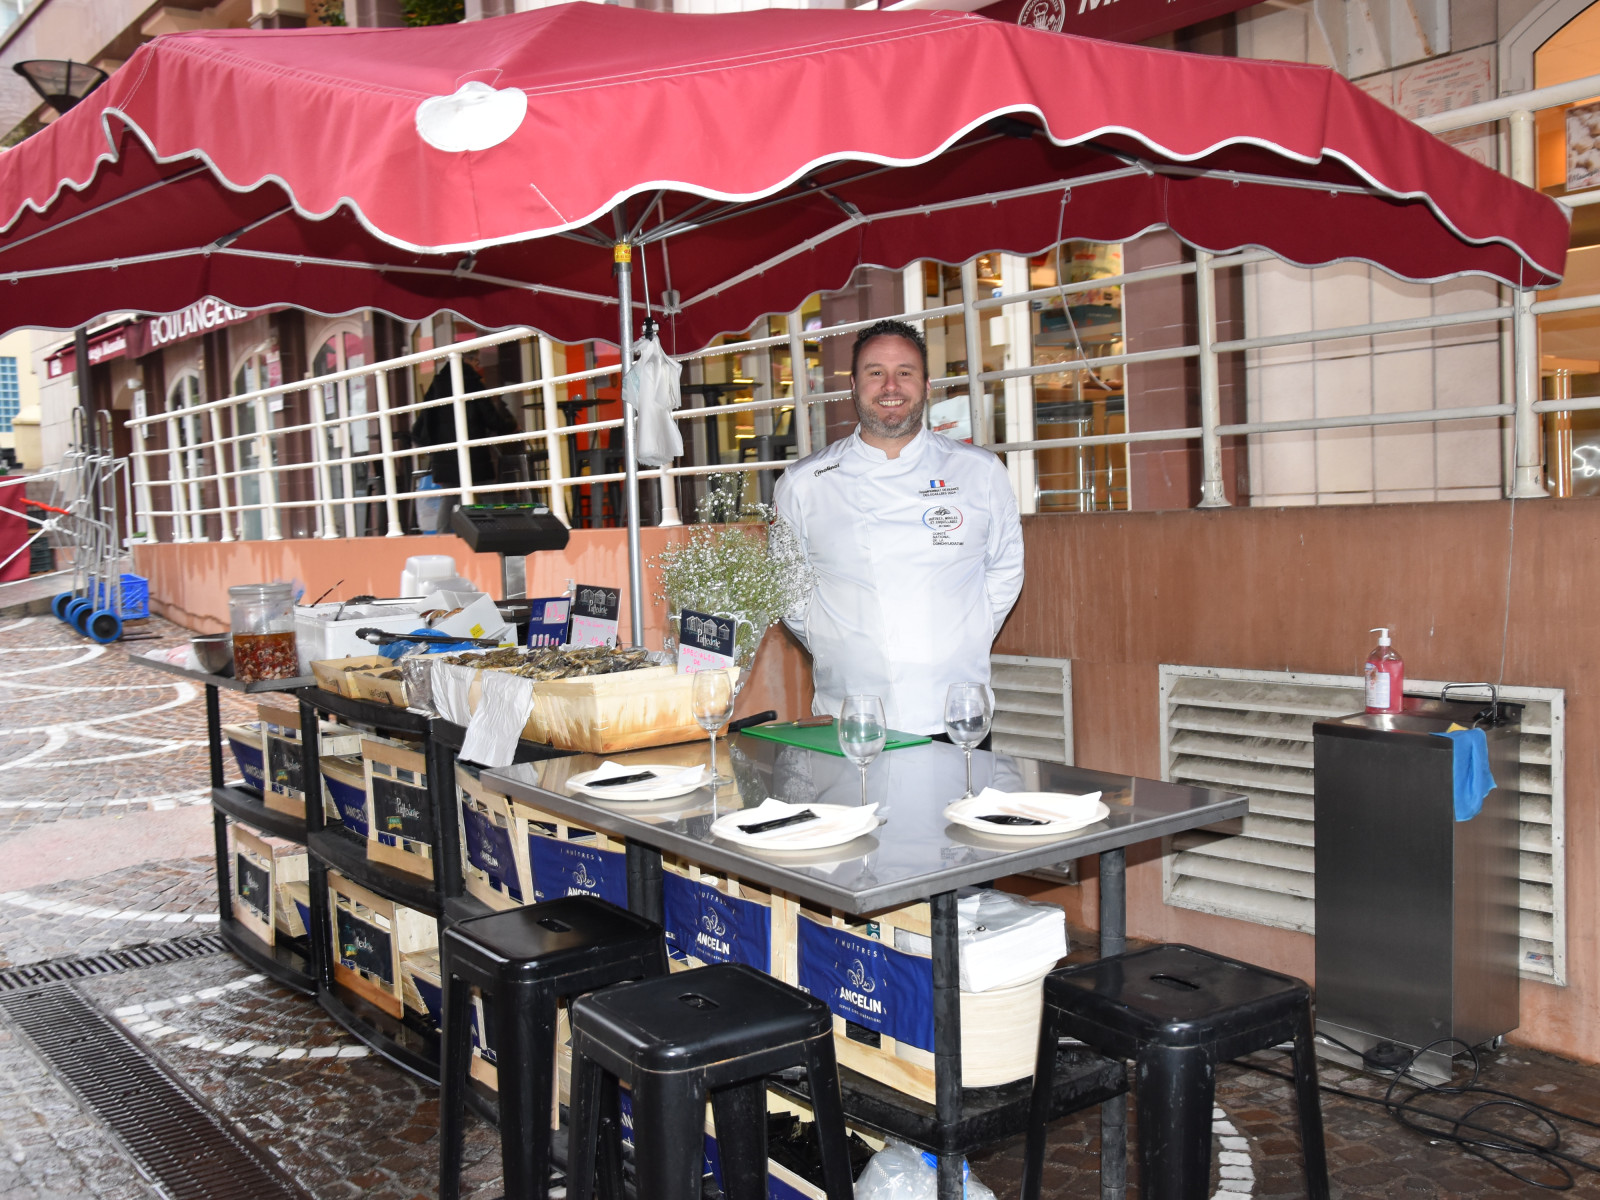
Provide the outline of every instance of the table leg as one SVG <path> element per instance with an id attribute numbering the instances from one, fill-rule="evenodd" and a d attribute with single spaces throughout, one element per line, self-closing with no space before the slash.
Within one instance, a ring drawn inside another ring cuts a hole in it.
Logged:
<path id="1" fill-rule="evenodd" d="M 662 862 L 660 852 L 629 839 L 626 843 L 626 861 L 628 906 L 631 911 L 659 924 L 663 921 Z"/>
<path id="2" fill-rule="evenodd" d="M 205 689 L 207 728 L 208 735 L 211 787 L 222 787 L 224 783 L 224 773 L 221 743 L 221 728 L 218 689 L 214 684 L 206 684 Z"/>
<path id="3" fill-rule="evenodd" d="M 1125 857 L 1122 848 L 1102 852 L 1099 859 L 1100 954 L 1104 957 L 1123 953 L 1126 941 Z M 1125 1093 L 1103 1102 L 1100 1109 L 1101 1131 L 1101 1200 L 1123 1200 L 1126 1188 L 1127 1097 Z"/>
<path id="4" fill-rule="evenodd" d="M 959 932 L 956 892 L 943 892 L 931 897 L 932 974 L 935 1074 L 935 1103 L 937 1118 L 941 1124 L 953 1124 L 959 1119 L 962 1099 L 959 951 Z M 961 1155 L 940 1155 L 937 1168 L 937 1200 L 961 1200 L 964 1194 L 963 1159 Z"/>

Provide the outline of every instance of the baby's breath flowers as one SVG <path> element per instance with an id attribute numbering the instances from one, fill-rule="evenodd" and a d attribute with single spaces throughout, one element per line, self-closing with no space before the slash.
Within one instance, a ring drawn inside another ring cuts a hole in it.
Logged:
<path id="1" fill-rule="evenodd" d="M 666 548 L 651 561 L 660 574 L 656 600 L 667 605 L 669 626 L 675 639 L 681 610 L 741 617 L 736 650 L 741 667 L 748 667 L 765 631 L 785 615 L 802 610 L 813 587 L 812 571 L 789 524 L 762 504 L 729 504 L 728 488 L 713 486 L 707 498 L 716 505 L 701 504 L 701 519 L 713 514 L 734 524 L 693 526 L 686 542 Z"/>

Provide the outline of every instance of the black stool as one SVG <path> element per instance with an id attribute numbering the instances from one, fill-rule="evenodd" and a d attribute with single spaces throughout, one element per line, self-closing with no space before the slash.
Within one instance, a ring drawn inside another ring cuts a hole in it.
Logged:
<path id="1" fill-rule="evenodd" d="M 505 1200 L 544 1200 L 548 1189 L 557 1001 L 612 984 L 666 972 L 667 962 L 662 931 L 656 924 L 596 897 L 574 896 L 467 920 L 446 929 L 440 948 L 444 989 L 440 1111 L 442 1136 L 439 1194 L 442 1200 L 456 1200 L 459 1194 L 470 1039 L 468 1025 L 471 985 L 493 1000 Z"/>
<path id="2" fill-rule="evenodd" d="M 764 1200 L 767 1195 L 766 1075 L 797 1065 L 806 1067 L 828 1200 L 851 1200 L 853 1192 L 829 1010 L 824 1003 L 743 964 L 726 964 L 625 984 L 583 997 L 572 1005 L 572 1112 L 567 1179 L 569 1200 L 590 1200 L 602 1114 L 607 1124 L 600 1181 L 607 1200 L 621 1200 L 619 1080 L 631 1089 L 638 1196 L 656 1200 L 698 1200 L 701 1194 L 705 1106 L 710 1093 L 726 1198 L 730 1200 Z"/>
<path id="3" fill-rule="evenodd" d="M 1059 1037 L 1073 1037 L 1107 1056 L 1136 1060 L 1136 1091 L 1142 1194 L 1146 1200 L 1204 1200 L 1209 1194 L 1215 1063 L 1292 1039 L 1295 1082 L 1308 1197 L 1329 1200 L 1313 1036 L 1311 991 L 1302 981 L 1184 945 L 1163 945 L 1053 972 L 1047 978 L 1021 1192 L 1022 1200 L 1037 1200 L 1040 1191 L 1049 1098 Z"/>

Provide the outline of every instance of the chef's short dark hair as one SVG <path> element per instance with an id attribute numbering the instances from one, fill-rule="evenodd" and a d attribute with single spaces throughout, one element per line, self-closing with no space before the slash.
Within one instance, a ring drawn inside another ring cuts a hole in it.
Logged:
<path id="1" fill-rule="evenodd" d="M 851 367 L 850 373 L 853 380 L 856 374 L 860 353 L 864 344 L 877 337 L 890 336 L 902 338 L 912 343 L 918 350 L 923 367 L 925 381 L 929 376 L 928 356 L 924 336 L 912 324 L 896 319 L 883 319 L 859 331 L 852 347 Z"/>

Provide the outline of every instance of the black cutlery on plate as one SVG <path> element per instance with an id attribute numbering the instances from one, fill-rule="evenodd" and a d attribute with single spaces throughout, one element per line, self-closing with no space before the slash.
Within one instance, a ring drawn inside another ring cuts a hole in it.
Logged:
<path id="1" fill-rule="evenodd" d="M 642 782 L 656 778 L 656 774 L 650 770 L 636 773 L 610 777 L 600 780 L 592 780 L 583 785 L 592 788 L 613 787 Z"/>
<path id="2" fill-rule="evenodd" d="M 1014 826 L 1036 826 L 1048 824 L 1043 820 L 1016 814 L 981 814 L 977 819 L 999 825 Z"/>
<path id="3" fill-rule="evenodd" d="M 814 811 L 807 809 L 787 816 L 745 825 L 737 825 L 738 830 L 748 835 L 759 834 L 794 825 L 820 819 Z"/>

